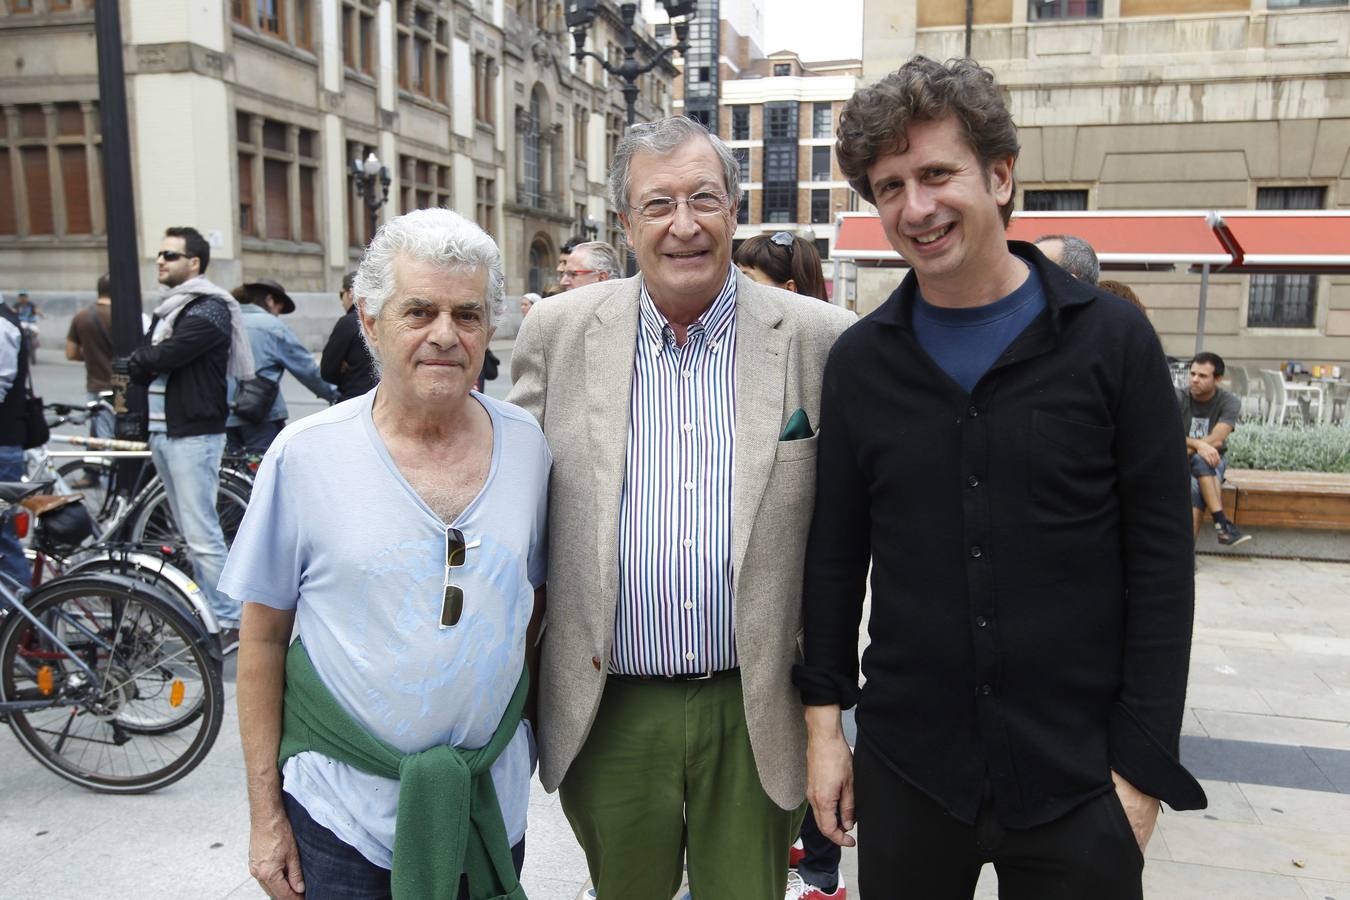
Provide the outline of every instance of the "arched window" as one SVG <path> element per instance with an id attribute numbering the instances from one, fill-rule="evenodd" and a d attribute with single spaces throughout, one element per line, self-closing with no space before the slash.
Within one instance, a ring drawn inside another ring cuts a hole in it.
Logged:
<path id="1" fill-rule="evenodd" d="M 522 133 L 523 177 L 521 188 L 521 204 L 531 207 L 539 207 L 541 197 L 540 134 L 541 124 L 541 107 L 538 90 L 531 97 L 529 112 L 525 120 Z"/>
<path id="2" fill-rule="evenodd" d="M 540 235 L 535 238 L 529 249 L 529 266 L 527 276 L 527 291 L 541 293 L 556 265 L 553 250 L 544 236 Z"/>

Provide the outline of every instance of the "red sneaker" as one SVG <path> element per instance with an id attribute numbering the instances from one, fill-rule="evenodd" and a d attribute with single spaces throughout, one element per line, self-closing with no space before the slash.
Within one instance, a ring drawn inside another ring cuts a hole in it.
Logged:
<path id="1" fill-rule="evenodd" d="M 840 873 L 836 889 L 831 893 L 827 893 L 819 888 L 804 882 L 796 871 L 790 871 L 788 877 L 785 900 L 847 900 L 847 892 L 842 873 Z"/>
<path id="2" fill-rule="evenodd" d="M 790 869 L 795 869 L 804 857 L 805 853 L 802 841 L 799 837 L 789 849 L 789 859 L 788 864 Z"/>

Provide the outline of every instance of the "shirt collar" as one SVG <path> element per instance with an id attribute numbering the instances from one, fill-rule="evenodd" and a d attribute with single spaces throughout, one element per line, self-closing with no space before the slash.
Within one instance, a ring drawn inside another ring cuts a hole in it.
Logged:
<path id="1" fill-rule="evenodd" d="M 734 268 L 729 268 L 726 280 L 711 304 L 690 326 L 689 332 L 702 331 L 708 341 L 719 340 L 734 323 L 737 298 L 737 282 Z M 644 278 L 641 282 L 639 312 L 639 333 L 661 350 L 673 336 L 665 316 L 659 311 L 650 295 Z"/>

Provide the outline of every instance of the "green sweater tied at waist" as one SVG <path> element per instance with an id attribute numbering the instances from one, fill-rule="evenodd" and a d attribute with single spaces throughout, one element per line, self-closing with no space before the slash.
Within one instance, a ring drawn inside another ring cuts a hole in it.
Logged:
<path id="1" fill-rule="evenodd" d="M 391 883 L 394 900 L 458 900 L 461 874 L 467 874 L 470 900 L 527 900 L 512 863 L 509 842 L 489 769 L 517 732 L 528 690 L 529 674 L 525 667 L 495 733 L 484 747 L 468 750 L 443 745 L 406 755 L 372 735 L 343 709 L 319 677 L 301 641 L 295 641 L 288 651 L 279 765 L 300 752 L 314 751 L 367 773 L 400 780 Z"/>

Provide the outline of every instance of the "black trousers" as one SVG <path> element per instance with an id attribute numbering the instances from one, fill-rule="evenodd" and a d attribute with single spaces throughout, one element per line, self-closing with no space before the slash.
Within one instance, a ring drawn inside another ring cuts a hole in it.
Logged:
<path id="1" fill-rule="evenodd" d="M 1093 799 L 1055 821 L 1028 830 L 1005 830 L 998 824 L 991 801 L 986 799 L 973 826 L 961 822 L 897 774 L 861 741 L 855 752 L 855 791 L 858 825 L 859 892 L 861 896 L 899 900 L 971 900 L 983 864 L 992 863 L 997 871 L 1000 900 L 1142 900 L 1143 857 L 1114 789 Z"/>

